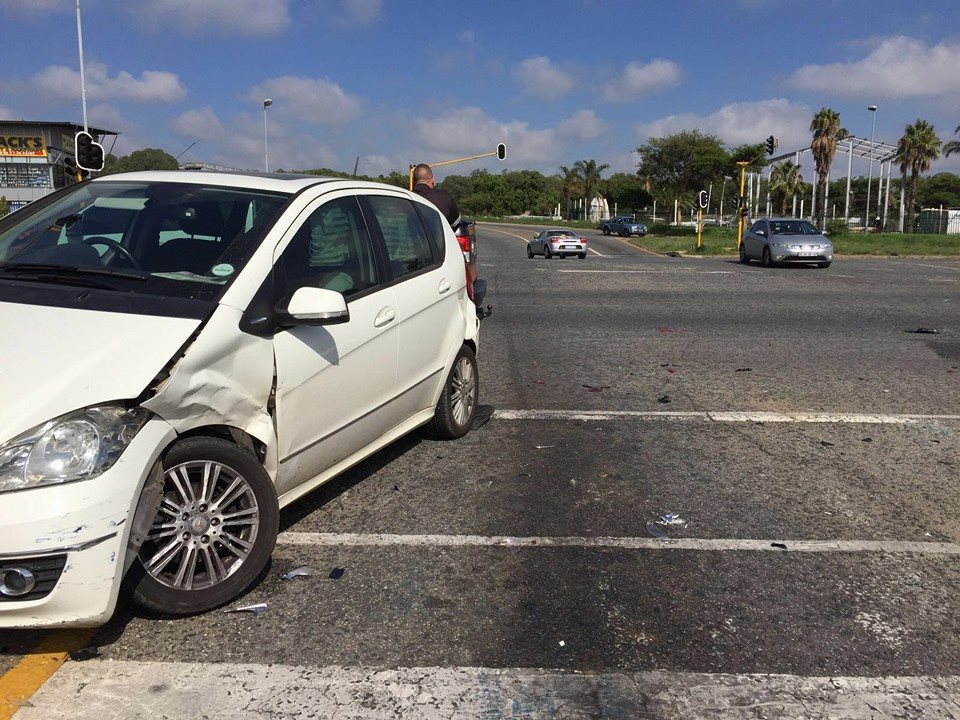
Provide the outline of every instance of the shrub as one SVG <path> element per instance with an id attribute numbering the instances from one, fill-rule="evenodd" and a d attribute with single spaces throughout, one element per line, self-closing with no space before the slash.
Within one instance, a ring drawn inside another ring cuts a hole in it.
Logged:
<path id="1" fill-rule="evenodd" d="M 827 220 L 825 228 L 828 235 L 838 235 L 847 234 L 849 227 L 846 221 L 842 219 Z"/>

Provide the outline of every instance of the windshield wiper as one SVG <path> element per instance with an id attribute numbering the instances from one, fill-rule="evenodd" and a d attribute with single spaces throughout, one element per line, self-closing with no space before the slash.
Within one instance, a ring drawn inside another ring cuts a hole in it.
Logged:
<path id="1" fill-rule="evenodd" d="M 0 263 L 0 270 L 4 273 L 23 274 L 33 274 L 73 276 L 93 275 L 125 278 L 145 281 L 149 277 L 148 273 L 129 270 L 102 268 L 95 268 L 73 265 L 61 265 L 41 263 Z"/>

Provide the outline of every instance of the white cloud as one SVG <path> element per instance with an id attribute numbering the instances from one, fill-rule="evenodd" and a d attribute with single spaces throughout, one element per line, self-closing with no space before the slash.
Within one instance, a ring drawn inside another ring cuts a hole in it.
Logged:
<path id="1" fill-rule="evenodd" d="M 16 119 L 15 116 L 14 111 L 9 108 L 4 106 L 0 106 L 0 120 L 9 120 Z"/>
<path id="2" fill-rule="evenodd" d="M 580 111 L 573 116 L 560 122 L 556 128 L 532 129 L 528 123 L 519 121 L 500 122 L 476 106 L 453 110 L 436 119 L 420 119 L 415 122 L 415 130 L 425 152 L 432 156 L 447 157 L 464 156 L 493 150 L 500 141 L 506 143 L 509 160 L 520 164 L 527 163 L 540 167 L 549 165 L 565 157 L 570 143 L 596 132 L 602 124 L 591 111 Z"/>
<path id="3" fill-rule="evenodd" d="M 579 110 L 572 116 L 562 121 L 557 129 L 560 136 L 574 140 L 583 141 L 593 140 L 603 134 L 607 129 L 606 124 L 591 110 Z"/>
<path id="4" fill-rule="evenodd" d="M 223 124 L 211 108 L 205 108 L 186 111 L 172 121 L 172 129 L 180 136 L 196 140 L 217 140 L 224 136 L 226 132 Z"/>
<path id="5" fill-rule="evenodd" d="M 106 65 L 95 62 L 87 62 L 85 70 L 85 76 L 88 100 L 101 100 L 119 98 L 140 102 L 175 102 L 185 97 L 186 92 L 177 75 L 166 71 L 143 71 L 138 79 L 128 72 L 121 70 L 113 77 L 109 76 Z M 80 98 L 80 74 L 78 70 L 64 66 L 49 66 L 33 79 L 34 84 L 46 95 L 59 99 L 73 100 Z"/>
<path id="6" fill-rule="evenodd" d="M 243 169 L 263 170 L 264 164 L 264 154 L 262 113 L 244 113 L 229 124 L 225 133 L 219 140 L 205 143 L 203 149 L 198 148 L 191 152 L 196 156 L 217 164 Z M 271 119 L 268 132 L 269 166 L 271 170 L 283 169 L 289 171 L 325 167 L 336 167 L 336 155 L 325 142 L 304 132 L 302 127 L 297 127 L 278 119 Z M 294 136 L 297 142 L 289 142 Z"/>
<path id="7" fill-rule="evenodd" d="M 569 75 L 558 67 L 548 58 L 544 56 L 537 56 L 524 59 L 514 68 L 513 75 L 524 85 L 524 92 L 528 95 L 548 100 L 556 100 L 570 93 L 574 86 L 574 81 Z"/>
<path id="8" fill-rule="evenodd" d="M 628 102 L 655 91 L 674 86 L 679 83 L 682 73 L 680 66 L 672 61 L 656 59 L 648 63 L 643 64 L 634 61 L 627 64 L 619 77 L 603 85 L 603 97 L 610 102 Z"/>
<path id="9" fill-rule="evenodd" d="M 883 39 L 862 59 L 851 62 L 802 66 L 789 77 L 789 84 L 796 89 L 812 92 L 869 99 L 886 97 L 903 98 L 960 93 L 960 42 L 948 40 L 933 46 L 906 36 L 896 36 Z"/>
<path id="10" fill-rule="evenodd" d="M 704 133 L 716 135 L 732 146 L 749 143 L 759 143 L 772 134 L 780 138 L 780 149 L 786 151 L 809 146 L 811 139 L 809 124 L 813 113 L 807 105 L 800 103 L 793 103 L 785 99 L 770 99 L 759 101 L 728 104 L 710 115 L 682 114 L 668 116 L 636 127 L 636 137 L 643 142 L 650 137 L 658 137 L 684 130 L 700 129 Z"/>
<path id="11" fill-rule="evenodd" d="M 0 0 L 0 11 L 7 12 L 12 12 L 22 14 L 32 13 L 37 14 L 43 14 L 53 12 L 71 10 L 75 8 L 75 3 L 70 0 Z"/>
<path id="12" fill-rule="evenodd" d="M 292 76 L 284 76 L 265 81 L 252 88 L 247 94 L 247 98 L 252 102 L 259 104 L 266 98 L 270 98 L 275 102 L 269 111 L 271 114 L 288 115 L 313 124 L 326 125 L 342 125 L 357 117 L 361 110 L 361 102 L 357 96 L 345 92 L 339 85 L 331 80 Z"/>
<path id="13" fill-rule="evenodd" d="M 187 36 L 211 35 L 234 36 L 252 36 L 275 35 L 290 27 L 289 0 L 138 0 L 131 9 L 153 29 L 167 31 L 172 27 Z"/>
<path id="14" fill-rule="evenodd" d="M 338 0 L 336 12 L 333 16 L 337 23 L 346 26 L 363 26 L 372 24 L 379 20 L 383 7 L 382 0 Z"/>

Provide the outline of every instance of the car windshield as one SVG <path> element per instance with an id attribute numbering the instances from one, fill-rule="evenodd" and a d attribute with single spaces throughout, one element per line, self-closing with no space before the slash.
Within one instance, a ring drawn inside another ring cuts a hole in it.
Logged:
<path id="1" fill-rule="evenodd" d="M 821 234 L 819 230 L 809 222 L 801 220 L 793 220 L 773 221 L 769 222 L 771 235 L 817 235 Z"/>
<path id="2" fill-rule="evenodd" d="M 116 181 L 87 183 L 70 190 L 32 214 L 20 210 L 0 226 L 0 277 L 40 276 L 46 282 L 74 282 L 87 275 L 95 275 L 97 284 L 112 289 L 182 297 L 216 297 L 234 278 L 288 199 L 287 194 L 185 183 Z"/>

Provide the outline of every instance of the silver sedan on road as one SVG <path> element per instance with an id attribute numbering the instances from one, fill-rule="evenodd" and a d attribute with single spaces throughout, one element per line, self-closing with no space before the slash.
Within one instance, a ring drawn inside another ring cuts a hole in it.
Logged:
<path id="1" fill-rule="evenodd" d="M 821 268 L 829 267 L 833 259 L 834 249 L 831 241 L 811 223 L 805 220 L 792 218 L 767 218 L 755 221 L 744 234 L 739 252 L 741 262 L 747 264 L 752 259 L 759 259 L 765 267 L 780 263 L 812 263 Z"/>
<path id="2" fill-rule="evenodd" d="M 549 229 L 543 231 L 527 243 L 527 257 L 532 258 L 536 255 L 543 254 L 546 260 L 556 255 L 562 258 L 568 255 L 576 255 L 581 259 L 585 259 L 587 252 L 587 240 L 571 229 Z"/>

